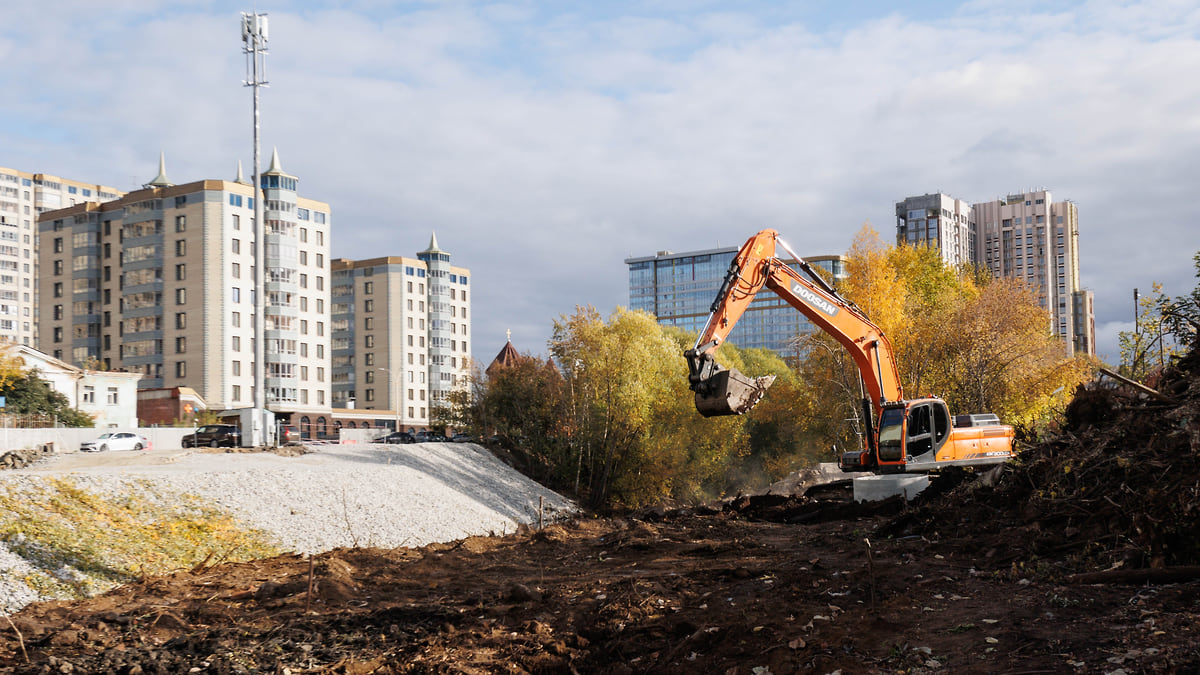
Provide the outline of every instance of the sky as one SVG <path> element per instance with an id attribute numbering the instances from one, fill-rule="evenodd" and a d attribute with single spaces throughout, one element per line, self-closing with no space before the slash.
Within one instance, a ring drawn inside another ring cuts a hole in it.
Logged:
<path id="1" fill-rule="evenodd" d="M 893 242 L 897 200 L 939 191 L 973 203 L 1041 187 L 1079 206 L 1081 284 L 1094 292 L 1098 354 L 1112 365 L 1119 361 L 1117 334 L 1132 329 L 1134 288 L 1145 294 L 1158 281 L 1171 296 L 1189 293 L 1197 284 L 1193 257 L 1200 249 L 1200 5 L 1191 0 L 909 2 L 633 0 L 598 3 L 346 0 L 240 4 L 201 0 L 49 0 L 0 6 L 0 166 L 132 190 L 155 178 L 161 151 L 173 183 L 235 177 L 239 160 L 252 173 L 252 97 L 240 33 L 241 11 L 267 13 L 270 25 L 266 80 L 260 99 L 263 167 L 276 148 L 284 170 L 299 177 L 299 195 L 331 204 L 333 256 L 356 259 L 418 253 L 434 233 L 455 264 L 471 269 L 474 356 L 486 364 L 503 347 L 508 330 L 520 352 L 545 354 L 555 320 L 589 304 L 606 315 L 628 302 L 626 257 L 739 245 L 761 228 L 776 228 L 802 257 L 843 253 L 866 222 Z"/>

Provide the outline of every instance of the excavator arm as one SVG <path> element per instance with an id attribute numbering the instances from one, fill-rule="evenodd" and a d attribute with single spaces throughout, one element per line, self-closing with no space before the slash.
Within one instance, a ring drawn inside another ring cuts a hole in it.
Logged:
<path id="1" fill-rule="evenodd" d="M 695 395 L 697 410 L 705 416 L 741 414 L 752 408 L 774 380 L 774 376 L 749 378 L 734 369 L 725 369 L 715 361 L 715 353 L 764 286 L 770 289 L 847 349 L 860 372 L 876 417 L 886 402 L 904 399 L 891 344 L 882 331 L 854 305 L 843 298 L 782 241 L 775 230 L 766 229 L 751 237 L 738 252 L 711 307 L 707 323 L 692 349 L 685 352 L 689 367 L 689 384 Z M 807 274 L 806 278 L 783 262 L 775 253 L 778 243 Z"/>

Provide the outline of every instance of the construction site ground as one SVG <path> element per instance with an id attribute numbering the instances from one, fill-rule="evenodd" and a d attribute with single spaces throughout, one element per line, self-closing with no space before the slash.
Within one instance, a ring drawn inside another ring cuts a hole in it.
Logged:
<path id="1" fill-rule="evenodd" d="M 136 580 L 105 595 L 79 601 L 34 603 L 0 625 L 0 673 L 605 673 L 710 673 L 748 675 L 796 673 L 1200 673 L 1200 361 L 1194 352 L 1165 375 L 1154 397 L 1105 385 L 1079 390 L 1058 426 L 1024 442 L 1019 458 L 982 477 L 963 472 L 944 473 L 915 500 L 853 504 L 845 484 L 742 497 L 704 508 L 661 509 L 553 523 L 501 537 L 480 537 L 415 549 L 345 549 L 188 570 Z"/>
<path id="2" fill-rule="evenodd" d="M 1149 585 L 1143 581 L 1088 583 L 1064 575 L 1051 558 L 1030 564 L 1033 532 L 1014 530 L 987 537 L 881 536 L 876 532 L 906 507 L 895 502 L 864 508 L 766 496 L 736 500 L 722 510 L 649 511 L 622 518 L 584 518 L 506 537 L 475 538 L 418 549 L 340 549 L 310 558 L 295 556 L 192 570 L 140 580 L 100 597 L 74 602 L 34 604 L 16 616 L 0 638 L 3 672 L 28 673 L 743 673 L 928 673 L 1196 672 L 1200 667 L 1200 583 L 1192 579 Z"/>

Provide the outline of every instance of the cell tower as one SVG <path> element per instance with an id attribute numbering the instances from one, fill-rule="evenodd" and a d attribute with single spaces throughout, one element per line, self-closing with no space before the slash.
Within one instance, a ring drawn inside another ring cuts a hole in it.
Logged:
<path id="1" fill-rule="evenodd" d="M 259 88 L 268 86 L 265 73 L 268 36 L 268 18 L 266 14 L 242 12 L 241 30 L 246 58 L 247 77 L 242 84 L 253 88 L 253 178 L 254 221 L 253 228 L 255 244 L 253 251 L 254 267 L 253 290 L 255 314 L 254 326 L 254 387 L 252 419 L 249 438 L 251 447 L 259 447 L 271 441 L 267 437 L 268 430 L 273 430 L 275 425 L 267 422 L 270 415 L 265 406 L 265 378 L 266 368 L 264 329 L 265 325 L 265 230 L 260 169 L 260 131 Z"/>

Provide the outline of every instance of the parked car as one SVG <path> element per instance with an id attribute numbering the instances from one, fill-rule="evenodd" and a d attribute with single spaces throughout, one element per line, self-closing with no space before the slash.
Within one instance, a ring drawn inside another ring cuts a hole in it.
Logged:
<path id="1" fill-rule="evenodd" d="M 460 443 L 470 443 L 475 442 L 475 439 L 468 434 L 462 433 L 457 433 L 450 438 L 451 442 Z"/>
<path id="2" fill-rule="evenodd" d="M 239 429 L 236 425 L 226 424 L 212 424 L 199 427 L 194 434 L 188 434 L 182 437 L 181 442 L 182 447 L 186 448 L 207 446 L 212 447 L 239 447 L 241 442 L 241 434 Z"/>
<path id="3" fill-rule="evenodd" d="M 301 435 L 299 429 L 295 426 L 287 425 L 283 425 L 279 427 L 278 442 L 283 445 L 288 445 L 299 444 L 301 441 Z"/>
<path id="4" fill-rule="evenodd" d="M 408 432 L 401 431 L 391 433 L 383 437 L 376 442 L 391 444 L 407 444 L 416 442 L 414 435 Z"/>
<path id="5" fill-rule="evenodd" d="M 419 443 L 432 442 L 446 442 L 449 440 L 443 434 L 432 431 L 420 431 L 415 434 L 415 442 Z"/>
<path id="6" fill-rule="evenodd" d="M 151 445 L 149 440 L 143 436 L 130 432 L 109 432 L 100 435 L 96 440 L 82 442 L 80 448 L 80 452 L 101 452 L 111 450 L 149 450 Z"/>

